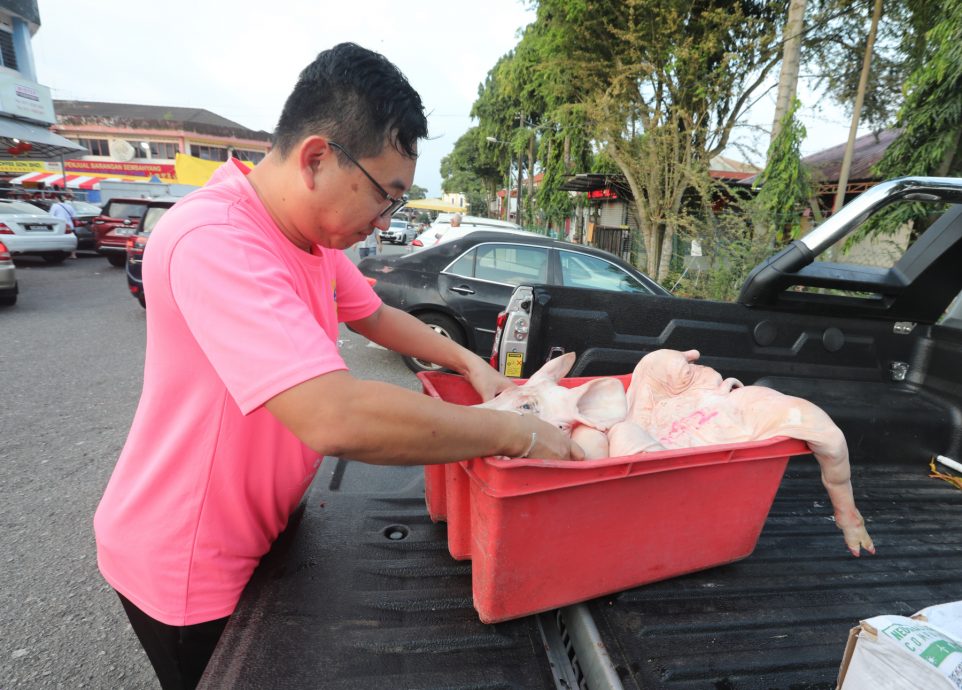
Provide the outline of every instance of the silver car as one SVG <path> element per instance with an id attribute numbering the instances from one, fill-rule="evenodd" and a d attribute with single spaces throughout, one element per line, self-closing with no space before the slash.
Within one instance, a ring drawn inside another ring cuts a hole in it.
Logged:
<path id="1" fill-rule="evenodd" d="M 0 240 L 0 306 L 12 306 L 17 302 L 18 287 L 15 267 L 10 254 L 5 244 Z"/>
<path id="2" fill-rule="evenodd" d="M 24 255 L 38 255 L 50 263 L 61 263 L 77 248 L 77 236 L 67 226 L 65 221 L 50 215 L 38 207 L 26 202 L 0 199 L 0 238 L 13 256 Z"/>

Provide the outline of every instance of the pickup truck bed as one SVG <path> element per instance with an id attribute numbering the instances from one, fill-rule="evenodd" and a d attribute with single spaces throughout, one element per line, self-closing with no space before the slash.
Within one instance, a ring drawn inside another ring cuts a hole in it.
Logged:
<path id="1" fill-rule="evenodd" d="M 877 556 L 850 557 L 835 526 L 814 460 L 809 456 L 792 459 L 754 554 L 739 562 L 598 599 L 587 606 L 607 655 L 590 661 L 581 655 L 571 667 L 561 625 L 569 609 L 490 626 L 480 623 L 471 605 L 470 563 L 451 560 L 446 550 L 446 527 L 431 523 L 424 507 L 421 468 L 377 468 L 337 459 L 326 459 L 305 501 L 302 520 L 259 568 L 205 675 L 206 688 L 576 688 L 588 663 L 608 663 L 624 688 L 802 689 L 833 688 L 849 629 L 861 619 L 881 613 L 909 614 L 930 604 L 960 599 L 962 563 L 962 492 L 929 476 L 924 459 L 859 456 L 853 460 L 855 495 L 878 547 Z M 603 680 L 584 687 L 619 687 Z"/>
<path id="2" fill-rule="evenodd" d="M 422 468 L 371 467 L 344 459 L 326 458 L 305 500 L 300 522 L 260 565 L 225 633 L 201 684 L 207 688 L 591 688 L 785 690 L 833 688 L 849 631 L 861 619 L 881 614 L 911 614 L 926 606 L 962 599 L 962 491 L 929 475 L 929 461 L 937 453 L 962 460 L 962 330 L 957 323 L 935 323 L 962 285 L 962 180 L 904 180 L 882 186 L 863 204 L 860 197 L 818 230 L 755 270 L 738 305 L 557 287 L 533 287 L 525 312 L 531 327 L 525 376 L 553 351 L 579 352 L 572 376 L 628 373 L 643 354 L 662 347 L 702 350 L 702 362 L 729 376 L 809 399 L 826 410 L 845 433 L 850 450 L 855 497 L 879 552 L 856 559 L 847 553 L 812 456 L 791 459 L 754 554 L 739 562 L 617 593 L 583 604 L 496 625 L 480 624 L 471 604 L 470 563 L 453 561 L 447 553 L 445 525 L 430 523 L 424 504 Z M 828 263 L 813 265 L 810 260 L 893 194 L 916 199 L 921 192 L 957 203 L 889 272 Z M 828 289 L 819 293 L 797 292 L 793 285 Z"/>

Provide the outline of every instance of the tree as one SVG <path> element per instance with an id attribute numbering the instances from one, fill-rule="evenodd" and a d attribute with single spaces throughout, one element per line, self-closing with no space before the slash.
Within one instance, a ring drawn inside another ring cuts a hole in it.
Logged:
<path id="1" fill-rule="evenodd" d="M 962 176 L 962 0 L 945 0 L 925 37 L 927 48 L 926 58 L 913 72 L 906 85 L 906 97 L 896 124 L 902 131 L 886 151 L 874 170 L 882 178 L 906 176 Z M 893 232 L 905 222 L 916 221 L 915 233 L 920 230 L 918 221 L 925 219 L 932 210 L 921 203 L 895 205 L 884 216 L 864 229 L 858 236 Z"/>
<path id="2" fill-rule="evenodd" d="M 472 215 L 487 215 L 488 200 L 493 199 L 495 191 L 501 181 L 500 172 L 496 160 L 491 154 L 478 128 L 474 127 L 466 131 L 457 141 L 452 152 L 441 160 L 442 191 L 446 193 L 463 193 L 468 197 Z"/>
<path id="3" fill-rule="evenodd" d="M 806 135 L 805 127 L 795 117 L 800 104 L 796 97 L 792 102 L 779 125 L 777 135 L 772 141 L 768 151 L 766 167 L 756 180 L 753 186 L 761 189 L 753 202 L 762 215 L 761 227 L 776 227 L 776 240 L 781 244 L 797 237 L 800 232 L 800 211 L 809 203 L 814 191 L 810 172 L 801 163 L 800 146 Z"/>
<path id="4" fill-rule="evenodd" d="M 884 11 L 879 22 L 873 50 L 872 68 L 865 91 L 861 120 L 876 130 L 890 126 L 903 101 L 904 93 L 903 87 L 910 74 L 926 60 L 926 32 L 933 25 L 941 4 L 925 0 L 885 0 Z M 851 114 L 858 90 L 874 0 L 810 0 L 814 6 L 805 40 L 804 62 L 810 72 L 817 77 L 816 88 L 824 86 L 828 96 Z"/>
<path id="5" fill-rule="evenodd" d="M 537 80 L 541 85 L 576 84 L 581 93 L 568 107 L 580 111 L 592 137 L 624 174 L 635 198 L 637 222 L 646 248 L 648 272 L 662 280 L 667 275 L 672 237 L 691 220 L 683 207 L 686 194 L 711 194 L 708 161 L 727 146 L 731 130 L 750 103 L 750 98 L 779 59 L 781 25 L 787 2 L 770 3 L 748 0 L 736 3 L 666 0 L 540 0 L 534 34 L 541 59 Z"/>
<path id="6" fill-rule="evenodd" d="M 411 187 L 408 191 L 407 195 L 409 200 L 414 200 L 425 199 L 427 194 L 427 189 L 413 183 Z"/>
<path id="7" fill-rule="evenodd" d="M 807 0 L 790 0 L 788 16 L 782 36 L 783 51 L 771 138 L 773 143 L 778 135 L 783 121 L 789 111 L 793 109 L 793 104 L 796 98 L 799 75 L 801 49 L 804 30 L 804 19 Z"/>

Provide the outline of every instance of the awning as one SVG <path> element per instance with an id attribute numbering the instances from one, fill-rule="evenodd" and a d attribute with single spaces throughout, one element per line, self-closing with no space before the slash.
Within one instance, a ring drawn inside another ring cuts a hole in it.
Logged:
<path id="1" fill-rule="evenodd" d="M 36 172 L 19 176 L 10 180 L 8 184 L 20 185 L 37 186 L 42 183 L 47 188 L 62 188 L 64 176 L 60 173 Z M 68 189 L 99 190 L 99 182 L 105 179 L 116 179 L 86 175 L 68 174 L 66 176 Z"/>
<path id="2" fill-rule="evenodd" d="M 31 145 L 28 151 L 21 151 L 16 154 L 18 159 L 37 160 L 51 160 L 66 156 L 82 155 L 90 153 L 86 149 L 71 141 L 54 133 L 43 127 L 5 117 L 0 117 L 0 153 L 27 141 Z"/>
<path id="3" fill-rule="evenodd" d="M 404 207 L 425 210 L 431 210 L 443 212 L 466 212 L 467 208 L 442 201 L 441 199 L 421 199 L 408 201 Z"/>

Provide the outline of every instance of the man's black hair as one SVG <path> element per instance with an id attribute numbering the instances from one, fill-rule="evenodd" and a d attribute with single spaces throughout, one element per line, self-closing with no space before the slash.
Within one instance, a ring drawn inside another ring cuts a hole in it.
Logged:
<path id="1" fill-rule="evenodd" d="M 417 140 L 427 136 L 427 123 L 420 97 L 397 67 L 381 55 L 352 43 L 342 43 L 319 54 L 316 59 L 301 72 L 295 87 L 285 104 L 273 137 L 273 144 L 285 158 L 303 138 L 313 135 L 322 135 L 342 146 L 355 158 L 379 156 L 387 140 L 400 152 L 412 158 L 417 155 Z"/>

